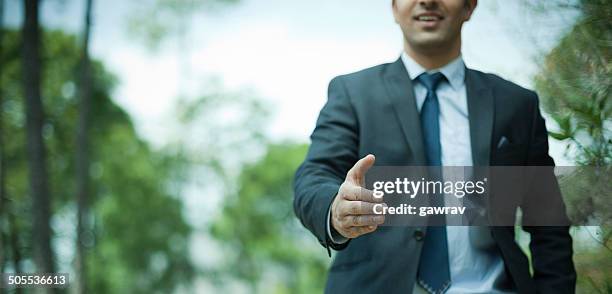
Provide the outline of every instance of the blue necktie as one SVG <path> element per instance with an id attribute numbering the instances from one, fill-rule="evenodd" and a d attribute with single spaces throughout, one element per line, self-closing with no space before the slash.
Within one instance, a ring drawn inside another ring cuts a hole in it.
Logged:
<path id="1" fill-rule="evenodd" d="M 431 222 L 437 226 L 429 226 L 425 238 L 421 254 L 418 270 L 417 278 L 420 285 L 430 293 L 444 293 L 450 285 L 450 274 L 447 238 L 444 215 L 431 216 Z M 433 74 L 424 73 L 417 77 L 418 82 L 427 88 L 427 95 L 420 112 L 422 129 L 427 162 L 428 166 L 434 166 L 432 176 L 436 180 L 440 180 L 439 171 L 441 164 L 441 152 L 439 118 L 439 104 L 436 92 L 437 85 L 444 79 L 444 75 L 438 72 Z M 439 195 L 430 195 L 430 205 L 439 207 L 444 206 L 443 198 Z"/>

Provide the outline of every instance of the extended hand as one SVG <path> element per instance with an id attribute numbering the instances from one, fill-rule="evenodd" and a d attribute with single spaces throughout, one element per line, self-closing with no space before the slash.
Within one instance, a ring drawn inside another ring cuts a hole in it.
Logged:
<path id="1" fill-rule="evenodd" d="M 370 154 L 359 160 L 348 172 L 345 180 L 341 186 L 332 204 L 331 211 L 331 222 L 334 229 L 343 236 L 347 238 L 354 238 L 375 231 L 379 225 L 384 222 L 384 216 L 374 214 L 373 208 L 376 203 L 382 203 L 383 199 L 374 197 L 372 191 L 365 189 L 365 175 L 369 168 L 373 166 L 375 159 L 374 155 Z"/>

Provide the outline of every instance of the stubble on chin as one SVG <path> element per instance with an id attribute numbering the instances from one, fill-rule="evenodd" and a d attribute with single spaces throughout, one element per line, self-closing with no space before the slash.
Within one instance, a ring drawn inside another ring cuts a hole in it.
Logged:
<path id="1" fill-rule="evenodd" d="M 418 33 L 418 35 L 411 36 L 404 33 L 404 40 L 413 50 L 422 51 L 430 51 L 428 52 L 437 51 L 442 51 L 453 43 L 439 33 L 428 33 Z"/>

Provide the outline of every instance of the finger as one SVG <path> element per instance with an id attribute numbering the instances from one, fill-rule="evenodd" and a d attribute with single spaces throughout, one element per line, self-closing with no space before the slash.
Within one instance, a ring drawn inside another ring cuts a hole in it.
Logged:
<path id="1" fill-rule="evenodd" d="M 372 215 L 376 214 L 374 211 L 374 207 L 375 203 L 373 203 L 362 201 L 346 201 L 341 204 L 339 208 L 339 212 L 340 216 L 355 215 Z"/>
<path id="2" fill-rule="evenodd" d="M 359 215 L 357 216 L 351 215 L 346 217 L 342 220 L 345 222 L 345 226 L 352 227 L 353 227 L 376 226 L 384 223 L 384 216 L 380 215 Z"/>
<path id="3" fill-rule="evenodd" d="M 342 192 L 344 199 L 351 201 L 361 201 L 373 203 L 379 203 L 383 202 L 383 197 L 374 197 L 373 191 L 356 185 L 349 185 L 342 186 L 343 190 Z"/>
<path id="4" fill-rule="evenodd" d="M 363 179 L 368 170 L 368 169 L 372 167 L 375 161 L 375 156 L 369 153 L 368 155 L 359 160 L 347 173 L 347 180 L 351 181 L 356 184 L 363 186 Z"/>
<path id="5" fill-rule="evenodd" d="M 358 227 L 351 227 L 349 230 L 350 236 L 351 234 L 353 239 L 354 238 L 365 234 L 370 233 L 376 230 L 377 228 L 377 226 L 362 226 Z"/>

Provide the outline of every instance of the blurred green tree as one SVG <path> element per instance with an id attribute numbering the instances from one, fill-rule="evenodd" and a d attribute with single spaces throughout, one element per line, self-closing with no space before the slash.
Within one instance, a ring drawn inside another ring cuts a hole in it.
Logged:
<path id="1" fill-rule="evenodd" d="M 4 267 L 7 254 L 5 253 L 6 243 L 8 239 L 8 228 L 8 220 L 5 208 L 6 204 L 5 197 L 4 166 L 5 168 L 3 144 L 4 139 L 2 135 L 3 120 L 1 108 L 0 109 L 0 272 L 4 272 Z M 5 5 L 4 0 L 0 0 L 0 57 L 3 49 L 4 7 Z M 0 105 L 3 105 L 3 97 L 1 79 L 0 82 Z"/>
<path id="2" fill-rule="evenodd" d="M 89 210 L 90 194 L 89 190 L 90 182 L 90 162 L 89 158 L 90 148 L 89 142 L 91 102 L 92 80 L 89 49 L 91 31 L 93 0 L 85 0 L 85 12 L 83 32 L 81 39 L 81 54 L 79 64 L 78 97 L 78 119 L 76 129 L 76 154 L 75 158 L 76 182 L 76 196 L 77 208 L 76 249 L 75 272 L 77 276 L 74 280 L 75 289 L 77 294 L 83 294 L 88 292 L 87 274 L 86 247 L 85 241 L 87 234 L 92 234 L 91 229 Z"/>
<path id="3" fill-rule="evenodd" d="M 602 187 L 601 183 L 609 183 L 609 175 L 612 162 L 612 101 L 611 97 L 612 77 L 612 0 L 578 0 L 549 2 L 545 5 L 557 5 L 557 9 L 574 9 L 580 12 L 578 20 L 571 29 L 545 57 L 540 73 L 536 77 L 535 82 L 544 110 L 552 116 L 558 127 L 556 131 L 550 132 L 552 138 L 566 142 L 566 152 L 578 165 L 593 166 L 588 175 L 574 175 L 562 179 L 562 184 L 569 188 L 564 191 L 564 196 L 568 205 L 570 217 L 577 219 L 597 218 L 600 223 L 609 224 L 612 219 L 612 211 L 610 205 L 609 191 L 596 191 Z M 600 226 L 594 238 L 602 245 L 576 255 L 576 264 L 579 275 L 578 281 L 579 291 L 589 292 L 612 293 L 612 229 L 607 226 Z M 595 172 L 594 168 L 605 169 L 605 172 Z M 543 13 L 552 13 L 549 9 Z M 583 228 L 588 231 L 593 228 Z"/>
<path id="4" fill-rule="evenodd" d="M 184 217 L 182 203 L 178 197 L 184 178 L 184 160 L 180 152 L 166 148 L 155 150 L 139 138 L 128 114 L 115 104 L 109 96 L 116 80 L 99 61 L 91 60 L 92 75 L 91 126 L 89 136 L 92 147 L 90 155 L 91 169 L 91 233 L 82 238 L 88 249 L 88 293 L 167 293 L 181 286 L 188 286 L 194 275 L 194 269 L 188 257 L 188 240 L 191 230 Z M 44 46 L 41 58 L 45 66 L 41 74 L 43 105 L 46 115 L 43 126 L 43 136 L 48 152 L 50 193 L 54 195 L 52 225 L 59 263 L 58 268 L 65 271 L 72 267 L 68 262 L 73 256 L 72 245 L 76 237 L 74 233 L 76 206 L 74 197 L 75 177 L 75 132 L 78 114 L 76 96 L 77 66 L 82 52 L 75 37 L 58 31 L 48 31 L 41 35 Z M 7 262 L 6 270 L 13 270 L 20 266 L 26 271 L 31 271 L 32 249 L 31 218 L 25 216 L 31 209 L 31 202 L 27 195 L 27 167 L 21 77 L 22 73 L 20 33 L 6 29 L 3 33 L 3 49 L 0 56 L 0 82 L 3 88 L 2 112 L 5 160 L 6 198 L 11 203 L 9 215 L 14 216 L 17 235 L 17 240 L 8 252 L 7 261 L 15 260 L 15 252 L 23 257 L 15 263 Z"/>
<path id="5" fill-rule="evenodd" d="M 252 293 L 322 293 L 329 260 L 322 250 L 292 214 L 292 181 L 294 172 L 305 156 L 308 145 L 289 143 L 270 144 L 265 154 L 261 159 L 244 167 L 239 178 L 236 191 L 226 195 L 222 210 L 211 226 L 210 230 L 213 237 L 224 244 L 222 254 L 225 258 L 222 268 L 217 269 L 216 278 L 225 281 L 235 279 L 248 283 Z"/>
<path id="6" fill-rule="evenodd" d="M 33 259 L 38 272 L 55 272 L 54 257 L 51 243 L 52 235 L 50 222 L 52 213 L 51 209 L 52 195 L 49 191 L 47 152 L 43 132 L 45 113 L 42 102 L 41 87 L 41 75 L 44 67 L 41 61 L 41 37 L 39 17 L 40 0 L 23 0 L 24 14 L 22 29 L 22 82 L 27 135 L 26 144 L 28 163 L 29 186 L 28 193 L 32 199 L 31 205 L 32 223 L 32 249 Z M 40 292 L 51 293 L 56 292 L 51 289 L 45 289 Z"/>
<path id="7" fill-rule="evenodd" d="M 611 97 L 612 77 L 612 24 L 609 20 L 612 16 L 612 0 L 581 0 L 577 7 L 583 14 L 571 30 L 546 57 L 541 71 L 536 78 L 536 87 L 541 97 L 542 105 L 558 124 L 558 131 L 549 133 L 556 140 L 567 140 L 567 148 L 576 148 L 572 155 L 578 164 L 594 166 L 610 165 L 612 161 L 612 101 Z"/>

